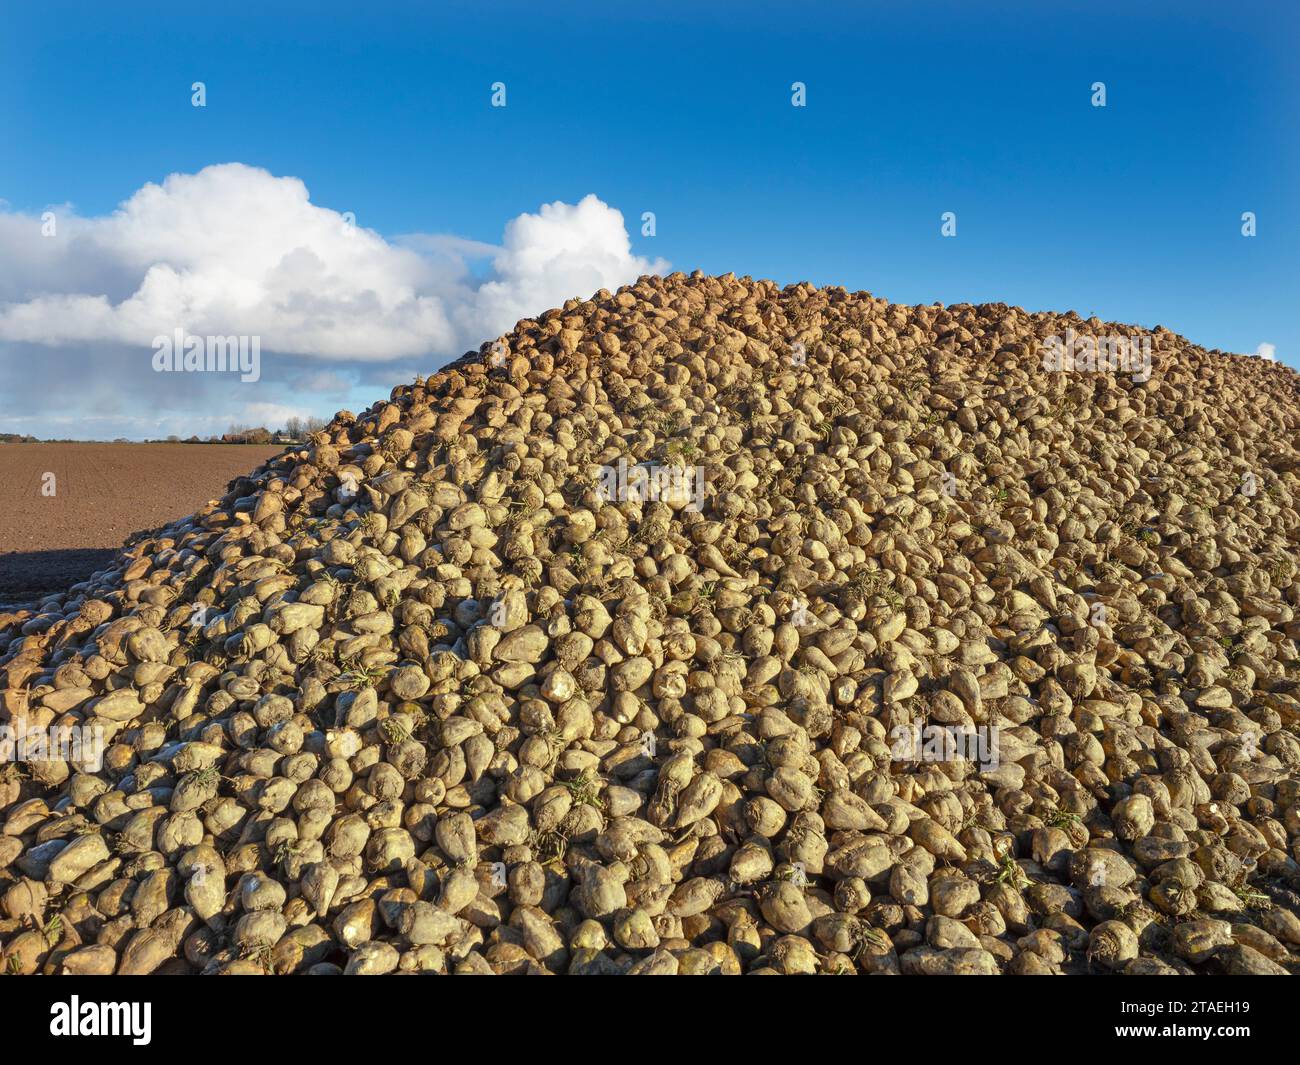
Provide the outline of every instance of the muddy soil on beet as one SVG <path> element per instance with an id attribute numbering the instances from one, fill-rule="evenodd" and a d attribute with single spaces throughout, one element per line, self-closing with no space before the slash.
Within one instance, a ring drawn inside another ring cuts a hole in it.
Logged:
<path id="1" fill-rule="evenodd" d="M 61 444 L 0 444 L 0 608 L 16 605 L 68 587 L 107 565 L 128 537 L 139 531 L 155 528 L 189 514 L 209 500 L 222 496 L 229 481 L 246 473 L 283 448 L 279 446 L 150 444 L 65 443 Z"/>

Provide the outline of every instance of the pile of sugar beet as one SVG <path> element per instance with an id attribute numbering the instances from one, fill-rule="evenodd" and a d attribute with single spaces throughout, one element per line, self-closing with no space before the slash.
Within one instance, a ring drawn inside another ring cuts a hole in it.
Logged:
<path id="1" fill-rule="evenodd" d="M 197 514 L 129 543 L 115 566 L 26 610 L 0 616 L 3 722 L 104 729 L 103 760 L 11 762 L 0 779 L 0 941 L 7 973 L 1280 974 L 1300 972 L 1300 582 L 1300 377 L 1278 363 L 1198 348 L 1176 335 L 997 304 L 907 307 L 846 290 L 677 273 L 564 304 L 356 416 L 344 411 L 310 441 L 267 462 Z M 1066 333 L 1149 338 L 1152 374 L 1044 370 L 1044 344 Z M 702 471 L 702 507 L 680 485 L 652 498 L 618 498 L 601 479 L 620 463 Z M 997 730 L 996 763 L 897 748 L 912 726 Z"/>

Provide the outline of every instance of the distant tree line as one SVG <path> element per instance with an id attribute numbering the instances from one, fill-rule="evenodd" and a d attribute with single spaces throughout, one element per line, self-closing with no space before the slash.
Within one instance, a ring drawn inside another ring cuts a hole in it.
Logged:
<path id="1" fill-rule="evenodd" d="M 252 427 L 234 424 L 219 438 L 209 438 L 209 442 L 233 443 L 254 444 L 291 443 L 303 441 L 311 434 L 323 428 L 328 424 L 326 420 L 314 417 L 300 418 L 295 416 L 288 419 L 283 428 L 278 431 L 272 431 L 263 426 Z"/>
<path id="2" fill-rule="evenodd" d="M 329 423 L 324 419 L 315 417 L 301 418 L 295 416 L 288 419 L 281 429 L 274 431 L 262 426 L 253 427 L 232 423 L 225 434 L 204 437 L 194 436 L 183 438 L 178 435 L 172 435 L 163 439 L 147 439 L 144 443 L 185 443 L 192 444 L 215 443 L 260 444 L 259 445 L 300 443 L 313 433 L 322 429 Z M 75 442 L 67 439 L 47 439 L 43 441 L 34 436 L 11 433 L 0 433 L 0 443 Z M 125 438 L 115 438 L 112 443 L 131 443 Z"/>

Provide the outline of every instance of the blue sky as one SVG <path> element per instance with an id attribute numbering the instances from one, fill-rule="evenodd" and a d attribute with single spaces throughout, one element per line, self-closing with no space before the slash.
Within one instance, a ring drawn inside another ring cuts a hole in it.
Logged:
<path id="1" fill-rule="evenodd" d="M 408 4 L 261 4 L 240 15 L 217 5 L 132 4 L 129 9 L 55 1 L 0 15 L 0 200 L 23 217 L 68 204 L 83 218 L 105 217 L 147 183 L 233 161 L 306 183 L 312 203 L 344 213 L 389 241 L 410 233 L 449 234 L 498 246 L 505 222 L 557 200 L 574 205 L 591 192 L 624 215 L 633 255 L 691 268 L 861 288 L 899 302 L 1000 301 L 1173 329 L 1206 346 L 1246 352 L 1271 342 L 1282 360 L 1300 366 L 1295 48 L 1300 19 L 1293 4 L 1101 3 L 647 4 L 639 14 L 610 4 Z M 383 367 L 371 365 L 344 393 L 315 395 L 315 410 L 377 399 Z M 1 359 L 67 359 L 66 347 L 28 343 L 0 348 Z M 489 107 L 492 82 L 507 84 L 508 107 Z M 807 83 L 807 108 L 790 106 L 791 82 Z M 1258 236 L 1241 237 L 1241 212 L 1257 213 Z M 940 237 L 942 212 L 957 213 L 957 237 Z M 191 107 L 190 84 L 206 83 L 207 107 Z M 1092 82 L 1106 83 L 1107 107 L 1090 106 Z M 657 235 L 640 235 L 641 212 L 656 213 Z M 12 281 L 0 301 L 32 298 Z"/>

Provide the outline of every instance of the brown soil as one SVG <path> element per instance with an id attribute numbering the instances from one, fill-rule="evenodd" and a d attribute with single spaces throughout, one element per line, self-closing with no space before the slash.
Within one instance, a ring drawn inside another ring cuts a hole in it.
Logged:
<path id="1" fill-rule="evenodd" d="M 166 524 L 223 495 L 229 481 L 252 470 L 266 458 L 282 450 L 281 446 L 76 443 L 0 444 L 0 605 L 15 604 L 68 587 L 106 565 L 131 534 Z M 42 494 L 46 473 L 54 473 L 54 496 Z"/>

